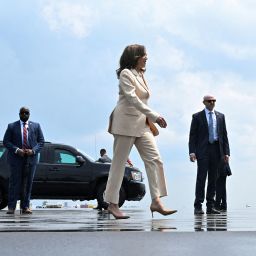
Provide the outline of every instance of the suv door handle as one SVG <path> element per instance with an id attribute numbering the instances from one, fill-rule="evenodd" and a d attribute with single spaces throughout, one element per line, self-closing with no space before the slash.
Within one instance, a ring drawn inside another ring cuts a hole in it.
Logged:
<path id="1" fill-rule="evenodd" d="M 53 167 L 48 170 L 52 171 L 57 171 L 61 170 L 57 167 Z"/>

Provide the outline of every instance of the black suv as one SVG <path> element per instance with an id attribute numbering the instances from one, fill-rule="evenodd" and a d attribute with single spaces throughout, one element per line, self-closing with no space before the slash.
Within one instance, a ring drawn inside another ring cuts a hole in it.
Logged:
<path id="1" fill-rule="evenodd" d="M 36 173 L 34 178 L 31 199 L 60 199 L 85 200 L 92 200 L 97 199 L 99 206 L 103 208 L 105 204 L 103 198 L 110 167 L 110 164 L 96 162 L 86 154 L 70 146 L 66 145 L 46 142 L 39 155 L 39 162 L 37 165 Z M 139 201 L 145 196 L 145 185 L 143 182 L 142 173 L 136 168 L 126 167 L 125 169 L 125 173 L 120 192 L 120 196 L 119 205 L 120 207 L 124 204 L 125 200 L 132 201 Z M 7 207 L 8 190 L 9 168 L 6 160 L 7 156 L 7 151 L 4 147 L 2 141 L 0 141 L 0 209 Z"/>

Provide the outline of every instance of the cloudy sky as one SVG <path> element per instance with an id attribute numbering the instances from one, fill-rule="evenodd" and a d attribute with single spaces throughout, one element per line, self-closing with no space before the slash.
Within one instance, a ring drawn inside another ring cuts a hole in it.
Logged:
<path id="1" fill-rule="evenodd" d="M 248 204 L 256 207 L 254 196 L 256 192 L 255 153 L 256 142 L 255 133 L 256 118 L 253 110 L 253 104 L 256 100 L 256 76 L 255 72 L 256 52 L 256 37 L 254 32 L 256 25 L 256 2 L 252 0 L 128 0 L 97 0 L 93 1 L 81 0 L 38 0 L 10 1 L 0 0 L 0 61 L 1 111 L 0 133 L 3 138 L 7 124 L 18 119 L 18 109 L 25 104 L 31 109 L 31 120 L 40 122 L 47 141 L 67 143 L 84 150 L 90 155 L 96 158 L 101 147 L 105 147 L 112 158 L 112 136 L 107 133 L 108 117 L 117 102 L 118 82 L 115 73 L 121 53 L 128 44 L 138 43 L 147 46 L 148 57 L 146 77 L 152 92 L 150 106 L 165 117 L 168 123 L 167 129 L 161 130 L 157 140 L 165 165 L 167 181 L 169 186 L 169 197 L 164 200 L 166 204 L 180 210 L 193 209 L 196 164 L 190 163 L 188 159 L 188 136 L 192 113 L 203 110 L 202 97 L 207 93 L 213 94 L 217 97 L 216 109 L 225 114 L 231 147 L 231 166 L 233 174 L 228 180 L 228 198 L 230 208 L 243 207 Z M 135 148 L 131 154 L 131 159 L 140 169 L 145 170 Z M 150 200 L 149 192 L 139 205 L 147 207 Z"/>

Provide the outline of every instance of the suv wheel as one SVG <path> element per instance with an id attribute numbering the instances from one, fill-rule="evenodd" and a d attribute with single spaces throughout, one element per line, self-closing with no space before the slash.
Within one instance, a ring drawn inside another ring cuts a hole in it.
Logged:
<path id="1" fill-rule="evenodd" d="M 108 205 L 109 204 L 104 201 L 104 195 L 106 187 L 106 182 L 102 183 L 101 183 L 98 188 L 97 193 L 97 197 L 98 205 L 99 209 L 100 207 L 106 209 L 107 209 Z M 126 196 L 125 191 L 123 187 L 124 186 L 121 186 L 119 194 L 119 207 L 120 207 L 124 204 Z"/>
<path id="2" fill-rule="evenodd" d="M 5 208 L 7 206 L 7 202 L 6 197 L 5 197 L 2 189 L 0 187 L 0 210 Z"/>

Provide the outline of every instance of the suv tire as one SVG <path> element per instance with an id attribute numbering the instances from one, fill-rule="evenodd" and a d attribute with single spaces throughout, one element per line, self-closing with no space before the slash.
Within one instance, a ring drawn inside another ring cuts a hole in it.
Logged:
<path id="1" fill-rule="evenodd" d="M 106 187 L 106 182 L 102 182 L 104 183 L 100 183 L 97 190 L 97 195 L 98 207 L 101 208 L 107 209 L 108 205 L 109 204 L 104 201 L 104 195 Z M 121 186 L 119 194 L 119 207 L 122 207 L 123 203 L 124 204 L 126 196 L 125 191 L 123 187 L 124 186 Z"/>
<path id="2" fill-rule="evenodd" d="M 0 210 L 4 209 L 7 205 L 8 203 L 6 198 L 3 192 L 3 188 L 2 190 L 0 186 Z"/>

